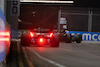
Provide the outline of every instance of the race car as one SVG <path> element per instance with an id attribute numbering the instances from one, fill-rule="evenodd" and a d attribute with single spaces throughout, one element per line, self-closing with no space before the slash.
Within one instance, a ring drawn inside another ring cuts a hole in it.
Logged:
<path id="1" fill-rule="evenodd" d="M 82 38 L 81 34 L 77 33 L 76 35 L 70 34 L 68 30 L 66 29 L 64 30 L 61 32 L 60 31 L 59 38 L 60 36 L 60 41 L 67 42 L 65 43 L 70 43 L 76 41 L 76 43 L 81 43 L 82 39 Z"/>
<path id="2" fill-rule="evenodd" d="M 59 39 L 58 34 L 53 32 L 54 31 L 50 31 L 50 29 L 34 29 L 33 31 L 27 32 L 22 34 L 21 37 L 21 44 L 22 46 L 26 46 L 35 45 L 41 47 L 39 46 L 44 46 L 49 45 L 51 47 L 59 47 Z"/>

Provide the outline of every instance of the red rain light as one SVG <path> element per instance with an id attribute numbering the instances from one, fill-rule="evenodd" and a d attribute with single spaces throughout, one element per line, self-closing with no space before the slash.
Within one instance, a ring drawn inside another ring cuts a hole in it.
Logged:
<path id="1" fill-rule="evenodd" d="M 32 32 L 30 32 L 30 36 L 33 37 L 34 36 Z"/>
<path id="2" fill-rule="evenodd" d="M 43 38 L 40 38 L 39 41 L 42 42 L 43 42 Z"/>
<path id="3" fill-rule="evenodd" d="M 53 33 L 50 33 L 50 37 L 54 36 L 53 35 Z"/>

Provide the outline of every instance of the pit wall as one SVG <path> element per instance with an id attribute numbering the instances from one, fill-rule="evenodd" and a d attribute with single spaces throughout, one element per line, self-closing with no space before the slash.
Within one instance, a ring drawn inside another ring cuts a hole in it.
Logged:
<path id="1" fill-rule="evenodd" d="M 71 31 L 67 32 L 75 36 L 77 33 L 80 33 L 82 37 L 82 40 L 85 41 L 100 41 L 100 33 L 94 32 L 85 32 L 73 31 Z"/>

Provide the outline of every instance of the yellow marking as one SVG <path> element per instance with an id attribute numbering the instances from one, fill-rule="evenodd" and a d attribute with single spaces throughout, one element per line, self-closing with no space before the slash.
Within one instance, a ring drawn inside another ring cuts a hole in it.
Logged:
<path id="1" fill-rule="evenodd" d="M 18 59 L 19 67 L 24 67 L 21 57 L 20 48 L 19 43 L 17 43 L 17 47 L 18 55 Z"/>
<path id="2" fill-rule="evenodd" d="M 29 66 L 30 67 L 34 67 L 32 63 L 29 59 L 26 52 L 24 47 L 22 47 L 24 54 L 25 57 Z"/>

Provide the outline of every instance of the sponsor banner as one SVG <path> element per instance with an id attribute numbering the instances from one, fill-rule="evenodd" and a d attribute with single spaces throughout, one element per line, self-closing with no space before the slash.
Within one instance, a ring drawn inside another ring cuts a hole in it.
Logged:
<path id="1" fill-rule="evenodd" d="M 77 33 L 80 33 L 82 37 L 82 40 L 87 41 L 100 41 L 100 33 L 92 32 L 85 32 L 73 31 L 71 31 L 67 32 L 75 36 Z"/>

